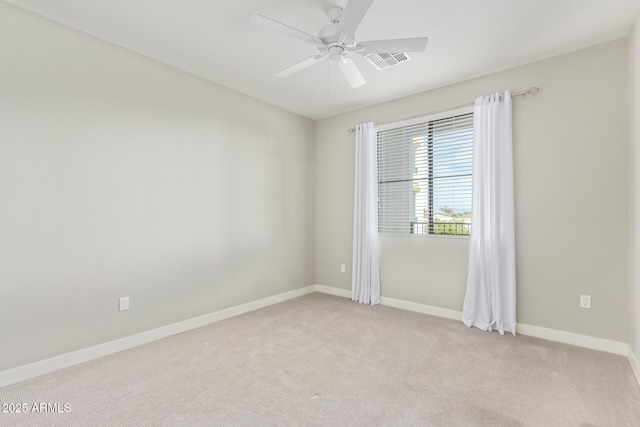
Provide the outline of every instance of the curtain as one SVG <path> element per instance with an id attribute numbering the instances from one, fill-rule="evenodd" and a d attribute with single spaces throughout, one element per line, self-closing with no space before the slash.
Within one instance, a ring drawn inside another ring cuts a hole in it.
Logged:
<path id="1" fill-rule="evenodd" d="M 477 98 L 474 107 L 474 136 L 471 234 L 467 286 L 463 309 L 462 320 L 467 327 L 473 326 L 486 331 L 497 330 L 501 335 L 506 331 L 516 335 L 516 289 L 514 211 L 512 136 L 512 109 L 510 92 L 506 91 L 503 97 L 497 94 Z"/>
<path id="2" fill-rule="evenodd" d="M 373 122 L 357 125 L 356 131 L 355 152 L 356 150 L 355 162 L 354 215 L 353 229 L 352 290 L 352 300 L 362 304 L 380 304 L 379 260 L 378 255 L 378 188 L 377 165 L 377 133 Z"/>

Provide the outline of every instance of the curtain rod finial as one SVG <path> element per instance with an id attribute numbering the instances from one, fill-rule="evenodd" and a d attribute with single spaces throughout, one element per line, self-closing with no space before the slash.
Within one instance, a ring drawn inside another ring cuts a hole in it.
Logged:
<path id="1" fill-rule="evenodd" d="M 538 93 L 539 92 L 539 88 L 537 87 L 532 87 L 529 91 L 530 94 L 534 95 Z"/>

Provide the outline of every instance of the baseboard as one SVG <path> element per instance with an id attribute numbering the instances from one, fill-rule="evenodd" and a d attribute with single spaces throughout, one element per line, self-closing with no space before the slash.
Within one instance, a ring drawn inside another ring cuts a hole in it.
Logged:
<path id="1" fill-rule="evenodd" d="M 381 305 L 393 307 L 410 311 L 426 314 L 449 319 L 460 321 L 462 317 L 462 313 L 458 311 L 422 304 L 416 303 L 385 297 L 381 297 Z"/>
<path id="2" fill-rule="evenodd" d="M 623 356 L 627 356 L 628 352 L 628 344 L 622 342 L 610 340 L 563 331 L 525 324 L 517 324 L 516 330 L 518 334 L 525 335 L 548 340 L 576 346 L 605 352 Z"/>
<path id="3" fill-rule="evenodd" d="M 421 304 L 414 303 L 402 300 L 394 299 L 386 297 L 381 297 L 381 305 L 388 306 L 421 313 L 457 320 L 461 320 L 461 313 L 457 311 Z M 348 290 L 316 284 L 314 289 L 318 292 L 343 297 L 348 298 L 352 298 L 352 292 Z"/>
<path id="4" fill-rule="evenodd" d="M 461 320 L 461 312 L 438 307 L 385 297 L 381 297 L 381 305 L 422 313 L 455 320 Z M 349 290 L 316 284 L 314 289 L 318 292 L 352 299 L 352 292 Z"/>
<path id="5" fill-rule="evenodd" d="M 184 332 L 271 305 L 315 292 L 323 293 L 347 298 L 351 298 L 351 291 L 343 289 L 316 284 L 208 314 L 87 348 L 0 372 L 0 387 L 4 386 L 102 357 L 173 335 Z M 636 379 L 640 386 L 640 363 L 630 347 L 625 343 L 524 324 L 517 324 L 517 333 L 563 343 L 625 356 L 628 358 Z M 460 321 L 462 312 L 453 310 L 395 299 L 382 296 L 381 301 L 382 305 L 445 318 Z"/>
<path id="6" fill-rule="evenodd" d="M 628 355 L 628 346 L 626 343 L 588 336 L 557 330 L 524 324 L 517 324 L 517 333 L 520 334 L 581 347 L 615 354 L 624 356 Z M 381 297 L 381 304 L 387 306 L 445 318 L 460 321 L 462 317 L 462 312 L 438 307 L 385 297 Z M 316 291 L 338 296 L 351 297 L 351 291 L 320 285 L 315 285 Z"/>
<path id="7" fill-rule="evenodd" d="M 92 360 L 141 345 L 176 334 L 184 332 L 235 316 L 249 312 L 271 305 L 305 295 L 316 291 L 316 287 L 313 285 L 272 296 L 222 310 L 133 335 L 47 359 L 0 372 L 0 387 L 4 386 Z"/>
<path id="8" fill-rule="evenodd" d="M 346 298 L 352 298 L 352 294 L 351 290 L 347 290 L 333 287 L 315 284 L 314 287 L 315 291 L 318 292 Z"/>
<path id="9" fill-rule="evenodd" d="M 631 346 L 628 347 L 628 352 L 627 356 L 636 380 L 637 381 L 639 386 L 640 386 L 640 364 Z"/>

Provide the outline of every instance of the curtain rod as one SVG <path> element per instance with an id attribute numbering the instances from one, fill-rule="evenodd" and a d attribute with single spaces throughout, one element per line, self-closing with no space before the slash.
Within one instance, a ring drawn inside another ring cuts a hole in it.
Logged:
<path id="1" fill-rule="evenodd" d="M 474 106 L 476 103 L 470 103 L 468 104 L 460 105 L 440 110 L 405 118 L 391 122 L 381 123 L 380 125 L 405 121 L 421 117 L 454 110 L 467 107 Z M 524 96 L 528 94 L 534 95 L 538 93 L 540 89 L 537 87 L 533 87 L 528 90 L 515 93 L 512 94 L 511 97 Z M 353 133 L 357 130 L 355 128 L 351 128 L 347 130 L 349 133 Z"/>

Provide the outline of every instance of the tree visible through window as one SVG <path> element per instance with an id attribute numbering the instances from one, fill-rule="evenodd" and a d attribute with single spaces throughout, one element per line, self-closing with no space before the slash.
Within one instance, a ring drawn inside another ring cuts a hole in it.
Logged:
<path id="1" fill-rule="evenodd" d="M 378 130 L 379 232 L 394 234 L 468 235 L 471 231 L 471 203 L 473 132 L 473 113 L 469 109 L 431 118 L 427 117 L 417 123 Z"/>

